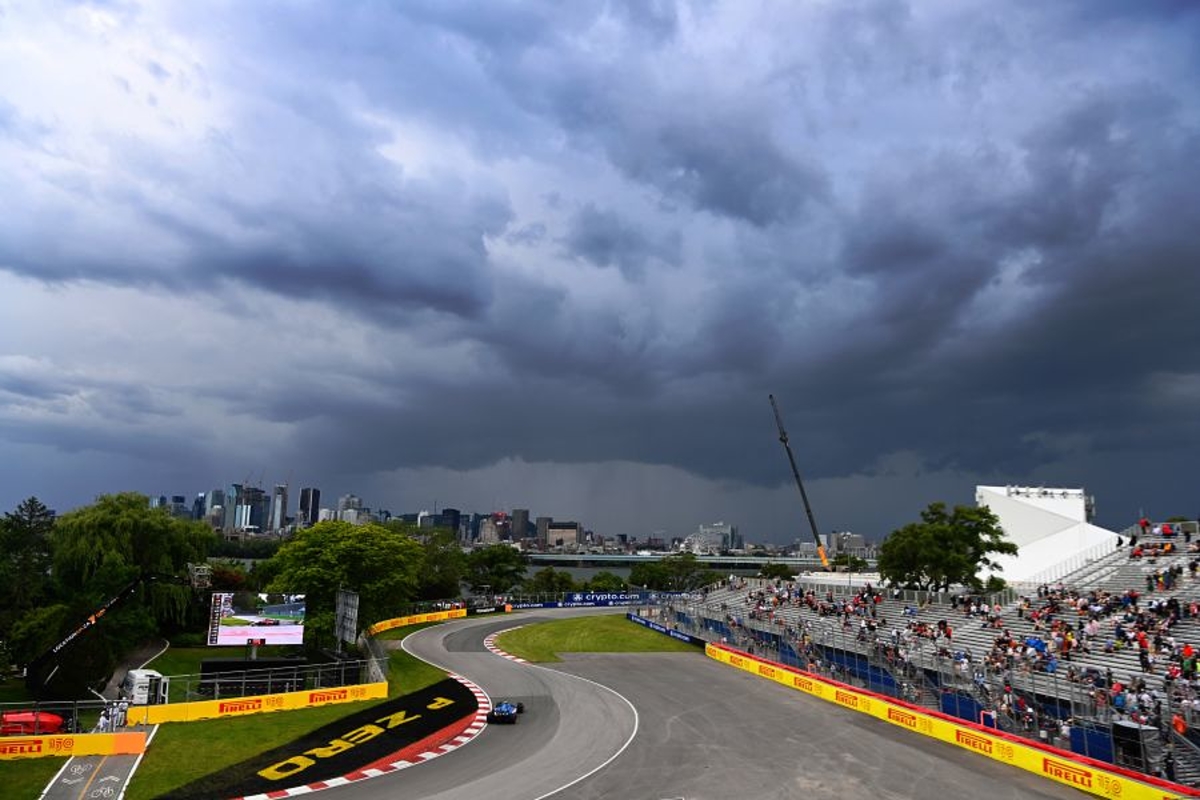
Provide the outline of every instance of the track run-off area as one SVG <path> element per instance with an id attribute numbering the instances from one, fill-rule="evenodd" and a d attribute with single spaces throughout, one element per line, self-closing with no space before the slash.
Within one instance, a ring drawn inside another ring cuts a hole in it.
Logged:
<path id="1" fill-rule="evenodd" d="M 490 725 L 464 746 L 409 769 L 321 792 L 322 797 L 361 800 L 538 800 L 551 797 L 566 800 L 632 799 L 753 800 L 772 798 L 892 800 L 1083 798 L 1081 792 L 791 690 L 709 659 L 702 653 L 565 654 L 562 662 L 548 665 L 524 663 L 488 649 L 484 640 L 503 630 L 578 614 L 614 613 L 612 609 L 571 609 L 466 619 L 417 631 L 402 641 L 411 654 L 477 683 L 494 701 L 523 702 L 526 710 L 515 725 Z"/>

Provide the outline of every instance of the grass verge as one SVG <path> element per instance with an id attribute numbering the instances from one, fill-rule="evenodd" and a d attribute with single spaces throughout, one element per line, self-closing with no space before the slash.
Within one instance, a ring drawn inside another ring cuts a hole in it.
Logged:
<path id="1" fill-rule="evenodd" d="M 501 634 L 495 644 L 506 652 L 533 662 L 550 663 L 561 661 L 557 654 L 571 652 L 698 652 L 697 648 L 628 621 L 623 614 L 580 617 L 536 624 Z"/>
<path id="2" fill-rule="evenodd" d="M 146 800 L 157 797 L 258 754 L 294 740 L 320 727 L 371 705 L 355 703 L 280 713 L 162 725 L 126 793 L 127 800 Z M 389 655 L 389 698 L 416 691 L 436 683 L 444 678 L 447 673 L 430 666 L 399 649 Z M 407 634 L 414 633 L 415 627 L 404 629 Z M 202 760 L 197 758 L 197 753 L 203 753 Z"/>

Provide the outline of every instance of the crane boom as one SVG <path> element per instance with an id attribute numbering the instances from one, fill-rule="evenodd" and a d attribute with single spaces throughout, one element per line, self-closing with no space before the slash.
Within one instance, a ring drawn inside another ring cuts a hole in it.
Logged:
<path id="1" fill-rule="evenodd" d="M 809 501 L 800 476 L 783 422 L 773 394 L 769 394 L 769 398 L 779 430 L 779 439 L 785 448 L 792 472 L 801 495 L 807 517 L 823 568 L 829 570 L 829 563 L 824 546 L 821 541 Z"/>

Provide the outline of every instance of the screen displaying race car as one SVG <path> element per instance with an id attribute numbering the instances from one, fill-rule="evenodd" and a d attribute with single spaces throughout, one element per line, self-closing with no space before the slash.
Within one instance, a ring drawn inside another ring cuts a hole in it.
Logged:
<path id="1" fill-rule="evenodd" d="M 273 595 L 244 592 L 219 592 L 212 595 L 208 643 L 217 646 L 245 646 L 251 642 L 269 645 L 299 645 L 304 642 L 305 596 L 301 594 L 287 594 Z"/>
<path id="2" fill-rule="evenodd" d="M 524 705 L 520 702 L 515 703 L 505 700 L 494 705 L 492 709 L 488 713 L 486 719 L 488 723 L 509 724 L 515 724 L 517 720 L 517 715 L 524 713 Z"/>

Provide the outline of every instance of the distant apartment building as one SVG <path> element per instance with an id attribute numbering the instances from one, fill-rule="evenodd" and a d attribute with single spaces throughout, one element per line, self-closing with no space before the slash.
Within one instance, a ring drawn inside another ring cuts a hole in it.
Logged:
<path id="1" fill-rule="evenodd" d="M 542 516 L 535 519 L 537 545 L 540 549 L 544 549 L 548 546 L 549 528 L 553 521 L 551 517 Z"/>

